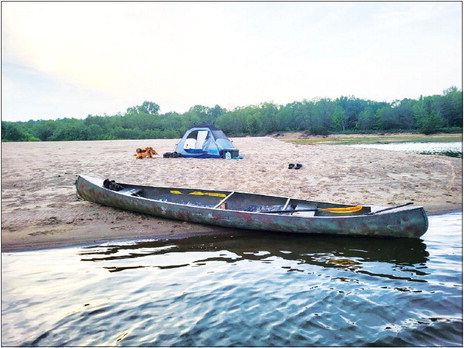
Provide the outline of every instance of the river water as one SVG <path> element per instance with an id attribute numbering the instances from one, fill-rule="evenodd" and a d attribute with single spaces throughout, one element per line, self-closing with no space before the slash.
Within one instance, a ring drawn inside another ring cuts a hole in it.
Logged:
<path id="1" fill-rule="evenodd" d="M 395 151 L 422 152 L 436 152 L 449 151 L 462 152 L 462 142 L 404 142 L 402 143 L 393 143 L 377 144 L 379 143 L 371 144 L 358 144 L 348 145 L 348 146 L 364 148 L 370 148 Z"/>
<path id="2" fill-rule="evenodd" d="M 386 345 L 401 346 L 462 346 L 462 212 L 442 215 L 430 216 L 430 230 L 420 239 L 388 239 L 315 236 L 241 231 L 172 240 L 121 241 L 95 245 L 2 254 L 2 345 L 74 346 L 116 345 L 133 346 L 340 346 Z"/>

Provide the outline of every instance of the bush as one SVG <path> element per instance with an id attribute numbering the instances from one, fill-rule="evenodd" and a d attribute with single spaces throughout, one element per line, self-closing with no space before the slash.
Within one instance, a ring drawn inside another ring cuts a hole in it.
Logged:
<path id="1" fill-rule="evenodd" d="M 9 122 L 2 122 L 1 126 L 2 136 L 2 141 L 13 141 L 11 142 L 20 141 L 41 141 L 32 135 L 24 129 L 19 125 L 15 123 Z"/>

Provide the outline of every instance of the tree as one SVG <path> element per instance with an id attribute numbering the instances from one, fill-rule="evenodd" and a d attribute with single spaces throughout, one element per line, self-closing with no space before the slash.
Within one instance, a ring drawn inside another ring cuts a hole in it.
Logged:
<path id="1" fill-rule="evenodd" d="M 356 98 L 352 96 L 350 97 L 343 96 L 335 100 L 336 104 L 342 107 L 345 112 L 347 118 L 346 125 L 346 129 L 355 129 L 358 119 L 359 115 L 369 103 L 360 99 Z"/>
<path id="2" fill-rule="evenodd" d="M 227 134 L 231 136 L 240 136 L 246 134 L 245 126 L 246 122 L 246 115 L 249 114 L 254 113 L 253 107 L 247 106 L 248 107 L 236 108 L 229 112 L 222 115 L 216 120 L 215 125 L 223 130 Z"/>
<path id="3" fill-rule="evenodd" d="M 415 104 L 415 100 L 408 99 L 404 99 L 397 103 L 395 107 L 395 111 L 398 115 L 399 120 L 401 129 L 412 130 L 416 128 L 416 124 L 414 116 L 413 108 Z"/>
<path id="4" fill-rule="evenodd" d="M 205 122 L 211 123 L 222 129 L 231 136 L 238 136 L 248 134 L 266 134 L 285 131 L 307 131 L 319 134 L 326 134 L 330 131 L 408 130 L 413 131 L 419 130 L 428 134 L 442 130 L 448 126 L 452 131 L 456 127 L 462 128 L 463 107 L 462 92 L 455 87 L 451 87 L 439 95 L 422 97 L 417 100 L 409 99 L 397 100 L 391 103 L 366 100 L 353 97 L 341 97 L 335 100 L 326 99 L 296 101 L 282 106 L 270 102 L 236 108 L 229 111 L 216 105 L 212 108 L 200 105 L 193 106 L 186 112 L 181 114 L 173 112 L 159 114 L 159 104 L 146 101 L 139 105 L 128 108 L 126 114 L 107 115 L 101 116 L 89 115 L 83 120 L 65 118 L 56 120 L 19 122 L 2 122 L 2 141 L 63 140 L 112 139 L 123 139 L 180 137 L 186 130 L 197 124 Z"/>
<path id="5" fill-rule="evenodd" d="M 377 109 L 376 116 L 378 119 L 380 129 L 387 130 L 396 130 L 401 128 L 400 125 L 400 121 L 398 115 L 398 114 L 390 105 Z"/>
<path id="6" fill-rule="evenodd" d="M 2 121 L 1 126 L 2 137 L 2 141 L 20 141 L 18 142 L 27 141 L 38 141 L 41 140 L 31 134 L 23 127 L 22 123 L 19 123 Z"/>
<path id="7" fill-rule="evenodd" d="M 369 130 L 376 129 L 378 125 L 376 124 L 378 119 L 378 117 L 371 107 L 368 107 L 361 112 L 359 116 L 357 124 L 356 123 L 356 128 L 360 130 Z"/>
<path id="8" fill-rule="evenodd" d="M 336 105 L 333 111 L 332 116 L 332 129 L 336 131 L 344 131 L 346 130 L 348 118 L 345 112 L 341 106 L 337 105 Z"/>
<path id="9" fill-rule="evenodd" d="M 35 125 L 34 130 L 34 135 L 40 139 L 42 141 L 48 141 L 52 139 L 57 127 L 57 123 L 54 121 L 49 120 L 45 121 L 42 121 Z"/>
<path id="10" fill-rule="evenodd" d="M 419 119 L 418 123 L 419 129 L 422 133 L 427 134 L 432 134 L 438 132 L 445 125 L 445 121 L 443 117 L 442 118 L 438 111 L 434 110 Z"/>
<path id="11" fill-rule="evenodd" d="M 216 104 L 213 108 L 210 109 L 210 114 L 213 121 L 212 122 L 213 124 L 215 120 L 226 112 L 227 110 L 223 108 Z"/>
<path id="12" fill-rule="evenodd" d="M 279 130 L 277 115 L 278 109 L 276 105 L 272 103 L 267 102 L 259 105 L 256 111 L 259 116 L 258 116 L 261 120 L 262 128 L 263 133 L 271 133 Z"/>
<path id="13" fill-rule="evenodd" d="M 315 111 L 313 121 L 311 127 L 311 131 L 316 134 L 327 135 L 331 126 L 332 116 L 334 112 L 335 104 L 329 99 L 325 98 L 318 100 L 315 104 Z"/>
<path id="14" fill-rule="evenodd" d="M 412 109 L 417 120 L 417 125 L 420 131 L 425 134 L 431 134 L 437 132 L 440 128 L 444 126 L 445 122 L 443 118 L 440 114 L 438 110 L 434 109 L 432 103 L 433 99 L 429 97 L 424 98 L 421 96 L 419 100 Z"/>
<path id="15" fill-rule="evenodd" d="M 250 135 L 258 134 L 262 131 L 263 127 L 262 122 L 262 120 L 257 113 L 252 113 L 254 114 L 247 114 L 245 117 L 245 130 L 247 134 L 252 134 Z"/>
<path id="16" fill-rule="evenodd" d="M 284 110 L 289 110 L 290 115 L 286 117 L 286 124 L 285 128 L 289 130 L 298 131 L 304 130 L 310 128 L 310 118 L 312 106 L 312 103 L 305 100 L 306 101 L 300 102 L 294 102 L 286 105 Z"/>
<path id="17" fill-rule="evenodd" d="M 463 111 L 463 96 L 462 91 L 460 91 L 455 87 L 451 87 L 443 92 L 443 95 L 439 101 L 440 105 L 440 112 L 446 123 L 447 127 L 462 127 Z"/>
<path id="18" fill-rule="evenodd" d="M 87 139 L 90 140 L 103 140 L 105 132 L 103 131 L 102 127 L 96 124 L 93 124 L 87 127 Z"/>
<path id="19" fill-rule="evenodd" d="M 150 115 L 154 115 L 158 114 L 160 108 L 158 104 L 157 104 L 153 102 L 145 101 L 140 105 L 128 108 L 126 114 L 134 114 L 132 113 L 138 114 L 142 113 Z"/>

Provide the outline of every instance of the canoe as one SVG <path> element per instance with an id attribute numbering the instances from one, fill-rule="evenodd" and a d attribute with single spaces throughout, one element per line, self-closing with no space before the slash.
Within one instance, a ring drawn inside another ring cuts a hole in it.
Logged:
<path id="1" fill-rule="evenodd" d="M 424 208 L 409 203 L 393 207 L 357 206 L 320 202 L 283 197 L 230 191 L 183 188 L 156 187 L 127 184 L 81 175 L 76 180 L 76 187 L 78 195 L 85 200 L 103 205 L 165 218 L 233 228 L 282 232 L 362 236 L 418 238 L 426 232 L 428 227 L 428 219 Z"/>

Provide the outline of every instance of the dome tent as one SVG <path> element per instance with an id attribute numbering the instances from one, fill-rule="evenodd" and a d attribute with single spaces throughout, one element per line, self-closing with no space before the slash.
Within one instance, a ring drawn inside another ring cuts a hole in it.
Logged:
<path id="1" fill-rule="evenodd" d="M 228 138 L 223 131 L 210 124 L 201 124 L 186 131 L 186 132 L 176 147 L 175 151 L 183 157 L 212 158 L 225 158 L 231 156 L 229 158 L 238 157 L 239 151 Z"/>

